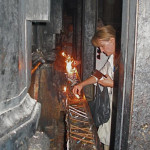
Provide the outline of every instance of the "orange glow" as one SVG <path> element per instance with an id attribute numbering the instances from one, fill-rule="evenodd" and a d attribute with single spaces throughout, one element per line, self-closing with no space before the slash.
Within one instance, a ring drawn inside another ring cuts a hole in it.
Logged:
<path id="1" fill-rule="evenodd" d="M 31 73 L 31 75 L 35 72 L 41 63 L 40 61 L 32 70 Z"/>
<path id="2" fill-rule="evenodd" d="M 83 99 L 86 99 L 85 95 L 83 95 Z"/>
<path id="3" fill-rule="evenodd" d="M 21 62 L 19 62 L 19 71 L 21 71 L 22 67 Z"/>
<path id="4" fill-rule="evenodd" d="M 19 57 L 18 67 L 19 71 L 20 72 L 25 69 L 24 62 L 23 64 L 23 59 Z"/>

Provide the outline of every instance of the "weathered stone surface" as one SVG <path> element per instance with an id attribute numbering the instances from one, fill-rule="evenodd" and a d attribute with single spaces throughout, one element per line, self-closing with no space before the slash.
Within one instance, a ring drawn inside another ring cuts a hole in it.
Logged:
<path id="1" fill-rule="evenodd" d="M 83 22 L 84 26 L 83 31 L 83 55 L 82 53 L 83 59 L 83 79 L 85 79 L 90 76 L 92 71 L 93 71 L 94 67 L 94 48 L 91 42 L 91 40 L 95 32 L 95 25 L 96 13 L 95 9 L 96 11 L 96 1 L 90 0 L 86 0 L 84 4 L 84 18 Z"/>
<path id="2" fill-rule="evenodd" d="M 50 21 L 50 14 L 51 0 L 27 0 L 26 5 L 26 18 L 27 20 L 42 21 Z"/>
<path id="3" fill-rule="evenodd" d="M 31 99 L 29 95 L 27 94 L 22 100 L 19 104 L 12 108 L 9 108 L 6 112 L 6 110 L 2 113 L 0 115 L 0 129 L 1 127 L 0 134 L 0 138 L 1 138 L 7 133 L 11 130 L 19 126 L 21 122 L 21 124 L 22 124 L 30 118 L 33 110 L 34 110 L 35 105 L 37 104 L 35 100 Z"/>
<path id="4" fill-rule="evenodd" d="M 42 132 L 37 131 L 34 136 L 30 139 L 29 146 L 28 150 L 49 150 L 50 146 L 50 141 L 46 134 Z"/>
<path id="5" fill-rule="evenodd" d="M 50 0 L 40 1 L 41 0 L 36 1 L 30 0 L 26 1 L 22 0 L 14 0 L 2 1 L 0 0 L 0 73 L 1 71 L 0 80 L 0 150 L 9 149 L 14 150 L 18 149 L 27 150 L 28 138 L 32 136 L 36 129 L 39 118 L 40 112 L 40 104 L 31 98 L 27 93 L 30 84 L 31 72 L 31 57 L 32 37 L 32 19 L 39 20 L 48 20 L 50 15 Z M 34 9 L 29 10 L 28 7 L 32 8 L 34 5 Z M 28 18 L 28 14 L 31 17 L 31 18 Z M 31 21 L 27 21 L 27 19 L 30 19 Z"/>
<path id="6" fill-rule="evenodd" d="M 0 1 L 0 27 L 1 31 L 0 38 L 0 52 L 1 50 L 0 59 L 0 69 L 1 73 L 0 78 L 0 102 L 14 97 L 18 95 L 23 91 L 26 86 L 26 75 L 25 71 L 26 71 L 25 59 L 25 55 L 24 42 L 25 42 L 23 29 L 24 30 L 25 30 L 24 11 L 23 1 L 9 0 L 9 4 L 8 1 Z"/>
<path id="7" fill-rule="evenodd" d="M 14 108 L 13 108 L 2 114 L 0 114 L 0 120 L 1 118 L 0 125 L 1 129 L 0 134 L 0 150 L 5 150 L 3 149 L 10 150 L 27 150 L 28 145 L 28 141 L 30 137 L 34 134 L 37 127 L 38 121 L 38 120 L 40 116 L 41 105 L 38 103 L 27 94 L 23 100 L 24 101 Z"/>
<path id="8" fill-rule="evenodd" d="M 55 33 L 59 34 L 62 28 L 62 8 L 63 10 L 62 4 L 63 0 L 52 0 L 51 5 L 51 18 L 50 23 L 52 27 L 51 29 L 50 27 L 51 33 L 54 33 L 57 34 Z"/>
<path id="9" fill-rule="evenodd" d="M 144 1 L 139 1 L 138 11 L 137 30 L 137 41 L 136 45 L 137 45 L 136 57 L 135 76 L 134 91 L 133 112 L 131 120 L 131 126 L 129 140 L 129 149 L 132 150 L 146 150 L 150 149 L 150 114 L 149 116 L 150 108 L 150 91 L 149 93 L 150 85 L 150 80 L 149 76 L 150 72 L 149 66 L 150 62 L 150 47 L 149 49 L 150 41 L 150 26 L 149 28 L 150 22 L 150 17 L 149 19 L 150 13 L 149 9 L 150 7 L 150 3 L 146 0 L 142 0 Z"/>
<path id="10" fill-rule="evenodd" d="M 84 8 L 83 11 L 84 9 L 83 15 L 84 13 L 83 22 L 83 26 L 82 30 L 83 34 L 83 51 L 82 55 L 83 65 L 83 80 L 87 79 L 91 74 L 94 68 L 94 47 L 92 45 L 91 40 L 95 32 L 96 13 L 96 0 L 85 0 L 83 4 Z M 93 98 L 93 86 L 91 85 L 85 87 L 85 94 L 88 100 L 94 99 Z"/>

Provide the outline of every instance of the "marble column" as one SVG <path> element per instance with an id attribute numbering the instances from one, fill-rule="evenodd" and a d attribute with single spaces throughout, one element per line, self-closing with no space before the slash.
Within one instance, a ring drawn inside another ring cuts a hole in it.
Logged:
<path id="1" fill-rule="evenodd" d="M 150 114 L 149 116 L 150 110 L 150 91 L 149 93 L 150 85 L 150 68 L 149 70 L 150 62 L 150 16 L 150 1 L 144 0 L 139 0 L 137 3 L 137 11 L 136 13 L 137 19 L 135 39 L 135 46 L 136 44 L 135 51 L 135 61 L 133 89 L 133 95 L 131 113 L 131 114 L 129 138 L 128 144 L 129 142 L 129 150 L 134 150 L 132 149 L 141 150 L 145 150 L 150 148 Z"/>
<path id="2" fill-rule="evenodd" d="M 149 93 L 150 85 L 150 80 L 149 76 L 150 72 L 149 65 L 150 67 L 150 47 L 149 49 L 150 41 L 150 11 L 149 12 L 150 6 L 150 2 L 146 0 L 142 0 L 136 1 L 138 0 L 128 1 L 124 0 L 123 3 L 122 34 L 121 55 L 119 73 L 119 81 L 118 98 L 117 119 L 115 141 L 115 150 L 122 150 L 126 149 L 133 150 L 145 150 L 150 148 L 150 114 L 149 116 L 150 108 L 150 91 Z"/>
<path id="3" fill-rule="evenodd" d="M 28 1 L 20 0 L 9 0 L 7 1 L 0 1 L 0 74 L 1 72 L 0 79 L 0 150 L 9 149 L 13 150 L 26 149 L 28 144 L 28 140 L 34 133 L 37 127 L 38 121 L 40 116 L 40 112 L 41 106 L 36 100 L 32 99 L 28 93 L 27 94 L 30 83 L 31 73 L 31 57 L 32 35 L 32 20 L 41 21 L 50 21 L 50 0 L 26 0 Z"/>
<path id="4" fill-rule="evenodd" d="M 95 30 L 97 6 L 96 7 L 97 1 L 95 0 L 84 0 L 83 3 L 83 17 L 82 34 L 82 64 L 83 80 L 87 79 L 91 74 L 94 68 L 94 59 L 95 55 L 94 48 L 91 42 L 91 40 L 95 32 Z M 93 85 L 90 85 L 85 87 L 85 93 L 87 100 L 92 100 L 93 98 Z"/>

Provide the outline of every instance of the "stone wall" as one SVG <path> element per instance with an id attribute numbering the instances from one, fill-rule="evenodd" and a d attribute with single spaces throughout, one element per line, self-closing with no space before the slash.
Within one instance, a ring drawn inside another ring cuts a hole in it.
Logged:
<path id="1" fill-rule="evenodd" d="M 26 1 L 22 0 L 12 0 L 4 1 L 0 0 L 0 75 L 0 136 L 0 150 L 7 149 L 15 150 L 27 148 L 28 138 L 32 136 L 36 129 L 38 121 L 40 114 L 40 104 L 36 102 L 36 100 L 32 99 L 27 92 L 30 84 L 31 72 L 31 58 L 32 36 L 32 20 L 45 21 L 50 21 L 50 0 L 38 0 L 38 2 L 35 0 L 30 0 Z"/>
<path id="2" fill-rule="evenodd" d="M 95 0 L 86 0 L 84 1 L 83 2 L 83 13 L 82 35 L 82 70 L 83 80 L 87 79 L 91 74 L 94 68 L 94 47 L 91 42 L 91 40 L 95 32 L 96 16 L 96 8 L 97 1 Z M 85 90 L 85 94 L 88 101 L 92 100 L 93 98 L 93 85 L 89 85 L 84 88 Z"/>
<path id="3" fill-rule="evenodd" d="M 133 107 L 131 121 L 131 125 L 129 137 L 129 149 L 132 150 L 146 150 L 150 149 L 150 114 L 149 116 L 150 110 L 150 91 L 149 93 L 150 85 L 150 68 L 149 70 L 150 62 L 150 46 L 149 48 L 150 42 L 150 16 L 150 10 L 149 12 L 150 6 L 150 2 L 146 0 L 142 0 L 144 1 L 139 1 L 137 9 L 137 25 L 136 40 L 137 38 L 136 45 L 137 49 L 136 49 L 135 70 L 134 88 L 133 99 Z"/>
<path id="4" fill-rule="evenodd" d="M 149 40 L 150 36 L 149 34 L 150 30 L 150 21 L 149 17 L 150 13 L 149 10 L 150 6 L 150 2 L 145 0 L 143 1 L 131 0 L 133 1 L 123 1 L 122 29 L 121 49 L 119 69 L 119 81 L 118 96 L 117 117 L 115 139 L 115 150 L 122 150 L 126 149 L 133 150 L 144 150 L 150 149 L 150 118 L 149 114 L 150 106 L 150 94 L 149 90 L 150 86 L 149 77 L 150 72 L 149 68 L 150 60 L 149 46 L 150 42 Z"/>

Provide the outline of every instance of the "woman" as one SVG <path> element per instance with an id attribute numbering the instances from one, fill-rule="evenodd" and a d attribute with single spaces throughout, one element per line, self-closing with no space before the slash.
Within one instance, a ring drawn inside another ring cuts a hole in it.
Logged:
<path id="1" fill-rule="evenodd" d="M 95 47 L 99 47 L 102 53 L 103 53 L 110 57 L 109 58 L 107 63 L 105 65 L 100 71 L 107 76 L 104 78 L 99 80 L 93 76 L 92 76 L 86 80 L 77 85 L 73 88 L 73 92 L 74 94 L 78 94 L 80 95 L 82 88 L 87 85 L 97 83 L 105 87 L 108 87 L 108 91 L 110 99 L 110 108 L 112 113 L 112 93 L 113 93 L 112 89 L 114 85 L 113 79 L 114 73 L 113 74 L 114 68 L 113 63 L 115 54 L 116 38 L 116 32 L 112 26 L 108 25 L 109 26 L 104 26 L 99 29 L 95 34 L 92 39 L 92 43 Z M 109 121 L 100 126 L 99 125 L 98 133 L 100 140 L 104 145 L 104 150 L 109 150 L 110 141 L 111 123 L 111 117 L 110 117 Z"/>

